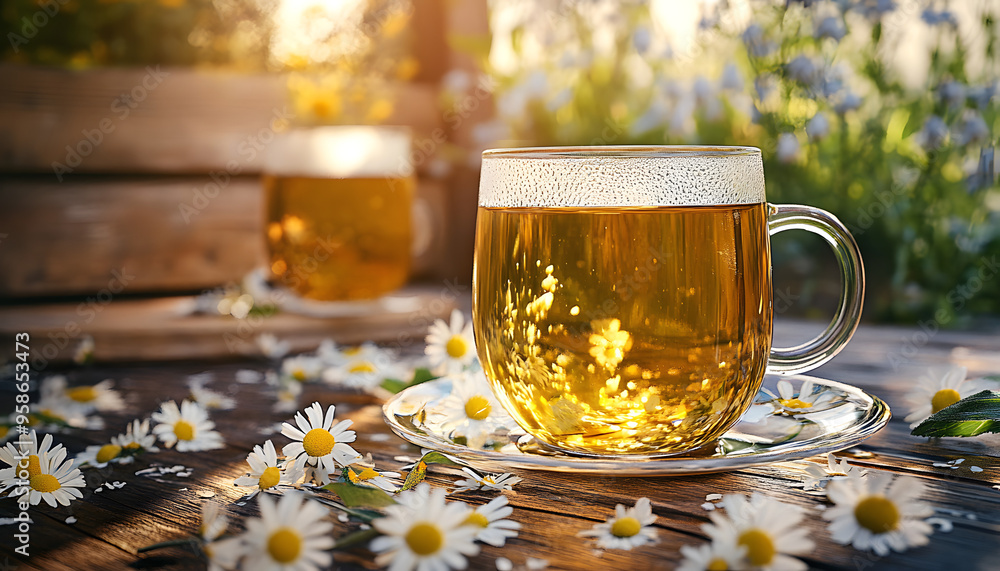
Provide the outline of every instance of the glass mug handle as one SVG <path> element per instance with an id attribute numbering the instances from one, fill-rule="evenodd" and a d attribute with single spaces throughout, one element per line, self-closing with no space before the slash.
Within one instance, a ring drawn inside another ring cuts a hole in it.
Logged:
<path id="1" fill-rule="evenodd" d="M 821 209 L 800 205 L 778 205 L 768 204 L 768 228 L 771 236 L 785 230 L 796 229 L 806 230 L 822 237 L 833 249 L 840 267 L 843 286 L 836 314 L 824 332 L 807 343 L 789 348 L 772 348 L 767 369 L 769 373 L 792 374 L 811 370 L 827 362 L 843 349 L 859 324 L 864 294 L 864 270 L 858 246 L 849 231 L 834 215 Z"/>

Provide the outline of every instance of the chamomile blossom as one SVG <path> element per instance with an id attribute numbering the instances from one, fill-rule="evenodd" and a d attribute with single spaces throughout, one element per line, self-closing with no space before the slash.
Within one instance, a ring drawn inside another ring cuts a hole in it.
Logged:
<path id="1" fill-rule="evenodd" d="M 18 498 L 20 504 L 26 495 L 29 505 L 38 505 L 43 499 L 51 508 L 59 505 L 68 506 L 72 500 L 83 497 L 79 488 L 85 487 L 85 480 L 79 469 L 73 467 L 73 460 L 66 460 L 66 450 L 60 445 L 53 449 L 27 456 L 27 467 L 23 463 L 7 470 L 16 470 L 20 472 L 27 472 L 27 486 L 19 484 L 13 492 L 22 491 Z M 7 487 L 11 484 L 5 477 L 3 486 Z"/>
<path id="2" fill-rule="evenodd" d="M 153 453 L 159 452 L 159 448 L 155 446 L 156 439 L 156 435 L 150 433 L 149 419 L 140 420 L 136 419 L 127 426 L 126 433 L 111 438 L 111 443 L 118 446 L 122 449 L 121 463 L 129 463 L 137 455 L 148 452 Z"/>
<path id="3" fill-rule="evenodd" d="M 730 534 L 723 537 L 718 537 L 709 542 L 696 547 L 688 545 L 681 546 L 680 553 L 685 557 L 675 571 L 707 571 L 740 569 L 743 565 L 743 561 L 747 550 L 746 546 L 738 545 L 736 534 Z"/>
<path id="4" fill-rule="evenodd" d="M 754 567 L 765 570 L 786 571 L 806 570 L 806 564 L 790 555 L 803 555 L 812 551 L 814 544 L 808 537 L 808 530 L 799 524 L 804 516 L 800 507 L 786 504 L 754 492 L 749 498 L 743 495 L 734 494 L 726 495 L 720 503 L 725 508 L 726 516 L 716 511 L 709 514 L 712 523 L 703 525 L 702 530 L 714 541 L 724 542 L 735 536 L 739 545 L 746 547 L 745 562 Z"/>
<path id="5" fill-rule="evenodd" d="M 202 506 L 202 523 L 199 529 L 199 535 L 202 542 L 202 550 L 207 559 L 209 571 L 220 571 L 234 568 L 242 553 L 242 543 L 239 538 L 232 538 L 218 539 L 226 531 L 228 524 L 228 518 L 221 512 L 222 508 L 219 503 L 212 501 L 206 501 Z"/>
<path id="6" fill-rule="evenodd" d="M 297 412 L 294 419 L 296 426 L 286 422 L 282 426 L 282 434 L 295 441 L 284 446 L 282 452 L 290 460 L 302 458 L 305 465 L 312 465 L 318 467 L 317 474 L 322 484 L 329 483 L 329 474 L 335 471 L 338 466 L 346 466 L 356 462 L 363 457 L 347 443 L 356 441 L 356 433 L 348 429 L 354 421 L 344 420 L 334 425 L 335 406 L 330 404 L 325 415 L 319 402 L 315 402 L 305 410 L 305 416 Z"/>
<path id="7" fill-rule="evenodd" d="M 478 490 L 487 490 L 498 491 L 511 490 L 513 486 L 523 480 L 509 473 L 480 475 L 468 467 L 463 467 L 462 471 L 466 473 L 469 477 L 455 482 L 456 488 L 455 493 Z"/>
<path id="8" fill-rule="evenodd" d="M 398 490 L 398 486 L 390 478 L 400 478 L 402 474 L 395 472 L 384 472 L 375 470 L 374 465 L 366 465 L 363 463 L 356 463 L 346 467 L 346 476 L 351 483 L 362 487 L 371 487 L 378 488 L 390 493 L 394 493 Z"/>
<path id="9" fill-rule="evenodd" d="M 658 519 L 652 512 L 649 498 L 639 498 L 634 507 L 627 508 L 621 504 L 617 504 L 615 516 L 602 523 L 596 524 L 590 529 L 579 532 L 576 536 L 596 538 L 598 547 L 605 549 L 619 549 L 630 550 L 637 547 L 658 542 L 657 530 L 651 526 Z"/>
<path id="10" fill-rule="evenodd" d="M 90 386 L 65 387 L 65 377 L 55 376 L 42 382 L 50 382 L 63 386 L 63 393 L 67 401 L 69 408 L 84 416 L 96 411 L 103 412 L 121 411 L 125 404 L 120 394 L 113 389 L 114 380 L 108 379 Z"/>
<path id="11" fill-rule="evenodd" d="M 866 473 L 864 470 L 849 464 L 846 458 L 842 458 L 838 459 L 833 453 L 828 453 L 827 458 L 827 465 L 825 468 L 822 464 L 810 463 L 805 470 L 809 477 L 804 483 L 803 487 L 807 490 L 812 489 L 820 489 L 829 481 L 842 479 L 848 477 L 852 474 L 856 474 L 862 477 Z"/>
<path id="12" fill-rule="evenodd" d="M 911 423 L 909 427 L 914 428 L 931 415 L 947 407 L 972 394 L 975 389 L 973 385 L 966 383 L 967 368 L 963 366 L 951 368 L 939 377 L 929 374 L 923 376 L 919 379 L 915 388 L 905 395 L 904 399 L 910 408 L 910 412 L 904 420 Z"/>
<path id="13" fill-rule="evenodd" d="M 286 380 L 282 381 L 278 381 L 279 386 L 276 396 L 276 400 L 272 406 L 272 411 L 277 412 L 288 413 L 297 410 L 299 397 L 303 391 L 301 383 L 293 380 Z M 267 378 L 276 377 L 271 371 Z"/>
<path id="14" fill-rule="evenodd" d="M 283 360 L 281 366 L 281 376 L 300 382 L 308 382 L 318 380 L 323 372 L 324 364 L 322 360 L 318 357 L 307 355 L 297 355 Z"/>
<path id="15" fill-rule="evenodd" d="M 918 500 L 926 488 L 919 479 L 909 476 L 894 477 L 890 472 L 869 473 L 865 478 L 855 476 L 830 482 L 827 487 L 827 496 L 835 505 L 823 512 L 823 518 L 831 521 L 828 528 L 834 542 L 845 545 L 850 544 L 856 549 L 873 552 L 880 556 L 888 555 L 892 549 L 899 552 L 928 543 L 933 527 L 923 519 L 933 515 L 933 507 Z"/>
<path id="16" fill-rule="evenodd" d="M 366 343 L 360 346 L 341 349 L 343 360 L 337 365 L 327 368 L 322 375 L 323 380 L 329 384 L 370 390 L 378 387 L 385 378 L 401 378 L 402 372 L 395 363 L 390 352 L 380 348 L 371 343 Z"/>
<path id="17" fill-rule="evenodd" d="M 461 310 L 455 309 L 451 313 L 450 324 L 438 318 L 430 328 L 426 340 L 425 353 L 428 357 L 430 365 L 437 374 L 451 374 L 460 372 L 470 365 L 476 356 L 471 322 L 466 323 Z"/>
<path id="18" fill-rule="evenodd" d="M 515 521 L 505 519 L 513 513 L 513 508 L 509 505 L 507 496 L 500 495 L 484 505 L 478 507 L 467 517 L 466 524 L 477 528 L 476 540 L 483 542 L 496 547 L 503 547 L 507 539 L 517 537 L 521 524 Z"/>
<path id="19" fill-rule="evenodd" d="M 207 409 L 230 410 L 235 408 L 236 404 L 236 400 L 219 392 L 205 388 L 206 381 L 202 378 L 198 376 L 191 376 L 188 380 L 188 386 L 190 391 L 191 399 Z"/>
<path id="20" fill-rule="evenodd" d="M 290 343 L 287 341 L 279 341 L 275 335 L 268 333 L 263 333 L 256 338 L 256 343 L 262 354 L 265 358 L 272 359 L 279 359 L 285 356 L 290 350 Z"/>
<path id="21" fill-rule="evenodd" d="M 814 392 L 815 385 L 809 378 L 803 382 L 797 393 L 789 381 L 782 379 L 777 382 L 778 397 L 772 402 L 781 408 L 783 412 L 790 414 L 800 414 L 814 412 L 830 401 L 834 395 L 829 391 Z"/>
<path id="22" fill-rule="evenodd" d="M 175 447 L 180 452 L 212 450 L 222 448 L 224 444 L 222 435 L 214 430 L 215 424 L 209 420 L 208 414 L 202 406 L 195 402 L 183 400 L 179 408 L 175 401 L 169 401 L 162 404 L 160 410 L 151 415 L 152 420 L 158 423 L 153 429 L 153 433 L 157 435 L 167 448 Z"/>
<path id="23" fill-rule="evenodd" d="M 61 443 L 53 445 L 53 439 L 51 434 L 46 434 L 39 443 L 37 432 L 32 429 L 27 438 L 19 438 L 16 443 L 8 442 L 0 451 L 0 460 L 9 466 L 8 468 L 0 469 L 0 491 L 18 485 L 17 480 L 23 480 L 37 472 L 41 456 L 47 454 L 51 456 L 64 448 Z M 19 477 L 18 472 L 22 472 L 28 469 L 28 475 L 20 474 L 25 477 Z"/>
<path id="24" fill-rule="evenodd" d="M 482 373 L 478 372 L 453 377 L 451 394 L 440 402 L 439 410 L 445 417 L 442 421 L 442 425 L 451 432 L 451 438 L 464 437 L 469 447 L 475 449 L 481 448 L 488 441 L 490 433 L 504 413 Z"/>
<path id="25" fill-rule="evenodd" d="M 122 450 L 121 446 L 113 443 L 108 443 L 101 445 L 97 445 L 87 446 L 84 452 L 79 453 L 75 458 L 75 464 L 78 466 L 84 466 L 88 465 L 97 468 L 102 468 L 106 466 L 110 463 L 120 463 Z"/>
<path id="26" fill-rule="evenodd" d="M 245 497 L 251 498 L 260 492 L 280 494 L 286 489 L 293 486 L 304 476 L 301 463 L 293 460 L 280 464 L 274 445 L 271 440 L 267 440 L 263 447 L 255 445 L 253 451 L 248 455 L 246 460 L 251 469 L 250 473 L 239 477 L 234 482 L 235 486 L 255 488 Z"/>
<path id="27" fill-rule="evenodd" d="M 87 335 L 81 339 L 74 352 L 73 361 L 77 364 L 82 365 L 92 363 L 94 356 L 95 346 L 94 337 Z"/>
<path id="28" fill-rule="evenodd" d="M 372 521 L 372 526 L 383 535 L 374 539 L 370 544 L 370 549 L 378 554 L 375 561 L 378 566 L 388 566 L 389 571 L 438 571 L 467 568 L 467 558 L 479 554 L 479 546 L 474 542 L 480 527 L 466 524 L 472 510 L 462 502 L 445 503 L 445 491 L 439 488 L 431 489 L 427 483 L 421 483 L 416 489 L 400 494 L 401 503 L 385 508 L 386 516 Z"/>
<path id="29" fill-rule="evenodd" d="M 290 493 L 282 496 L 276 503 L 264 494 L 259 497 L 260 517 L 246 520 L 246 531 L 243 535 L 244 554 L 243 558 L 244 568 L 259 571 L 267 570 L 294 571 L 317 571 L 330 565 L 332 558 L 328 550 L 333 547 L 334 541 L 331 532 L 334 524 L 326 520 L 329 512 L 318 501 L 305 499 L 301 493 Z"/>

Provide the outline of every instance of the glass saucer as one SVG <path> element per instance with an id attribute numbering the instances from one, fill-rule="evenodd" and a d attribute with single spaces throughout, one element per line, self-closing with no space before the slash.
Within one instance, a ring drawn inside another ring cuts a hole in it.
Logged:
<path id="1" fill-rule="evenodd" d="M 874 434 L 887 423 L 891 415 L 889 408 L 882 400 L 850 385 L 803 375 L 767 375 L 754 403 L 735 426 L 712 445 L 677 455 L 653 457 L 588 457 L 565 454 L 545 446 L 527 434 L 505 413 L 497 421 L 482 446 L 469 447 L 463 437 L 453 438 L 441 410 L 441 401 L 451 393 L 451 381 L 446 379 L 431 381 L 405 389 L 383 405 L 383 414 L 390 429 L 400 437 L 418 446 L 452 455 L 480 469 L 494 472 L 521 469 L 628 476 L 665 476 L 720 472 L 804 458 L 854 446 Z M 787 395 L 812 406 L 806 408 L 786 408 L 778 400 Z"/>

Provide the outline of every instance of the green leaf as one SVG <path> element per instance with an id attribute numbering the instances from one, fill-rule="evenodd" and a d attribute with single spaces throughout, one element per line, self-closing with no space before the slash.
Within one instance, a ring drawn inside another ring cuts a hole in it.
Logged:
<path id="1" fill-rule="evenodd" d="M 356 531 L 335 540 L 334 549 L 338 550 L 350 548 L 364 544 L 379 535 L 378 531 L 374 529 Z"/>
<path id="2" fill-rule="evenodd" d="M 968 437 L 990 432 L 1000 432 L 1000 392 L 984 390 L 943 409 L 932 415 L 917 426 L 910 433 L 916 436 L 937 437 Z"/>
<path id="3" fill-rule="evenodd" d="M 409 472 L 400 490 L 401 491 L 409 490 L 415 487 L 425 478 L 427 470 L 427 464 L 421 459 Z"/>
<path id="4" fill-rule="evenodd" d="M 347 507 L 382 508 L 397 503 L 392 497 L 381 489 L 359 487 L 347 482 L 340 482 L 326 485 L 322 487 L 337 494 Z"/>
<path id="5" fill-rule="evenodd" d="M 409 386 L 405 382 L 395 379 L 388 378 L 383 380 L 380 386 L 391 393 L 396 394 Z"/>
<path id="6" fill-rule="evenodd" d="M 438 378 L 438 376 L 432 373 L 429 369 L 425 368 L 416 368 L 414 371 L 414 376 L 410 383 L 410 386 L 414 386 Z"/>
<path id="7" fill-rule="evenodd" d="M 431 463 L 457 466 L 468 466 L 468 464 L 456 460 L 442 453 L 434 451 L 432 451 L 425 454 L 421 459 L 421 461 L 427 464 L 433 464 Z"/>

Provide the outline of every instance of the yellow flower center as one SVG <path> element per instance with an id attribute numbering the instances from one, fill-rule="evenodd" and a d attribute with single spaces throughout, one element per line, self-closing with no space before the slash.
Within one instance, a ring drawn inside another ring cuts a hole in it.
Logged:
<path id="1" fill-rule="evenodd" d="M 876 534 L 885 533 L 897 529 L 900 519 L 900 514 L 898 509 L 892 501 L 882 496 L 871 496 L 859 501 L 854 510 L 854 515 L 858 524 Z"/>
<path id="2" fill-rule="evenodd" d="M 480 513 L 476 512 L 472 512 L 465 521 L 465 525 L 471 525 L 478 526 L 482 528 L 488 527 L 489 521 L 486 516 Z"/>
<path id="3" fill-rule="evenodd" d="M 719 558 L 714 558 L 716 559 L 711 560 L 706 567 L 706 571 L 728 571 L 729 567 L 727 562 L 723 559 Z"/>
<path id="4" fill-rule="evenodd" d="M 444 542 L 444 537 L 438 527 L 431 523 L 421 522 L 413 526 L 405 536 L 405 540 L 410 550 L 418 555 L 425 556 L 433 554 L 440 550 Z"/>
<path id="5" fill-rule="evenodd" d="M 178 440 L 182 440 L 189 441 L 194 439 L 194 426 L 190 423 L 184 420 L 179 420 L 175 422 L 173 431 Z"/>
<path id="6" fill-rule="evenodd" d="M 376 370 L 375 366 L 371 363 L 367 361 L 360 361 L 355 363 L 349 368 L 349 372 L 354 373 L 374 373 Z"/>
<path id="7" fill-rule="evenodd" d="M 281 474 L 279 468 L 275 467 L 267 467 L 262 473 L 259 479 L 259 488 L 263 490 L 273 487 L 279 483 Z"/>
<path id="8" fill-rule="evenodd" d="M 457 359 L 463 357 L 468 352 L 468 344 L 462 336 L 458 335 L 454 335 L 446 343 L 445 348 L 448 355 L 452 358 Z"/>
<path id="9" fill-rule="evenodd" d="M 267 549 L 272 559 L 280 563 L 290 563 L 297 560 L 302 547 L 302 540 L 300 536 L 296 531 L 286 527 L 282 527 L 271 534 L 267 543 Z"/>
<path id="10" fill-rule="evenodd" d="M 358 479 L 363 481 L 372 479 L 381 476 L 379 473 L 372 468 L 367 467 L 357 473 Z"/>
<path id="11" fill-rule="evenodd" d="M 801 408 L 810 408 L 812 404 L 801 400 L 797 398 L 793 398 L 791 399 L 779 399 L 779 402 L 783 407 L 788 408 L 800 409 Z"/>
<path id="12" fill-rule="evenodd" d="M 475 395 L 467 400 L 465 404 L 465 412 L 468 417 L 474 420 L 483 420 L 488 417 L 491 411 L 491 406 L 488 399 L 486 397 L 479 395 Z"/>
<path id="13" fill-rule="evenodd" d="M 614 536 L 622 538 L 635 536 L 640 530 L 642 526 L 638 520 L 632 517 L 624 517 L 616 520 L 611 527 L 611 532 Z"/>
<path id="14" fill-rule="evenodd" d="M 334 436 L 327 430 L 320 428 L 314 428 L 305 435 L 302 441 L 305 452 L 312 457 L 323 457 L 330 453 L 336 443 Z"/>
<path id="15" fill-rule="evenodd" d="M 132 442 L 125 444 L 123 448 L 127 450 L 133 450 L 140 449 L 141 445 L 137 442 Z"/>
<path id="16" fill-rule="evenodd" d="M 93 401 L 97 396 L 97 390 L 92 386 L 85 386 L 83 387 L 78 387 L 66 390 L 66 396 L 75 402 L 86 403 Z"/>
<path id="17" fill-rule="evenodd" d="M 304 382 L 307 378 L 305 371 L 301 369 L 295 369 L 291 375 L 292 378 L 300 382 Z"/>
<path id="18" fill-rule="evenodd" d="M 32 489 L 42 493 L 53 492 L 60 489 L 61 485 L 56 477 L 50 474 L 37 474 L 30 477 L 30 485 Z"/>
<path id="19" fill-rule="evenodd" d="M 932 409 L 932 413 L 936 413 L 943 409 L 956 403 L 961 400 L 961 396 L 959 392 L 953 389 L 944 389 L 937 391 L 931 401 Z"/>
<path id="20" fill-rule="evenodd" d="M 762 566 L 771 562 L 776 554 L 776 550 L 773 542 L 769 534 L 757 528 L 754 528 L 742 533 L 737 540 L 739 544 L 747 547 L 747 552 L 746 556 L 751 565 L 756 566 Z"/>
<path id="21" fill-rule="evenodd" d="M 344 355 L 351 356 L 358 354 L 361 350 L 361 346 L 352 347 L 346 348 L 341 351 Z"/>
<path id="22" fill-rule="evenodd" d="M 37 475 L 41 474 L 40 461 L 38 455 L 29 455 L 27 459 L 27 470 L 29 478 Z M 20 462 L 19 464 L 19 472 L 20 470 Z"/>
<path id="23" fill-rule="evenodd" d="M 8 426 L 0 425 L 0 440 L 2 440 L 6 436 L 9 431 L 10 428 Z"/>
<path id="24" fill-rule="evenodd" d="M 95 456 L 95 460 L 100 463 L 105 463 L 117 457 L 121 453 L 122 449 L 120 446 L 113 444 L 106 444 L 100 448 Z"/>

